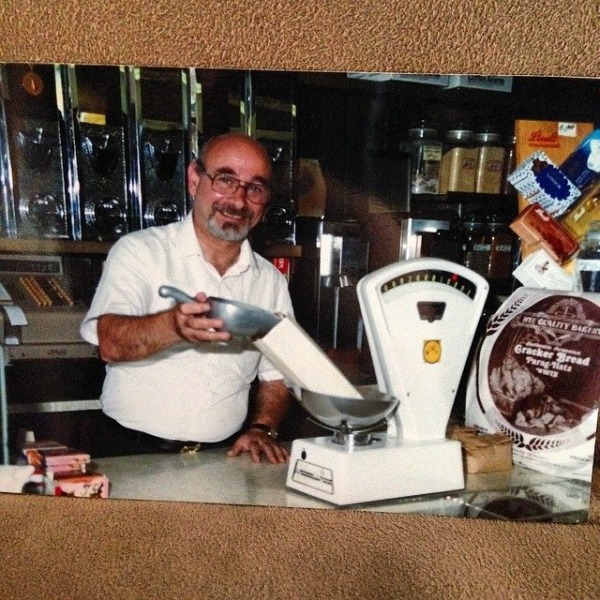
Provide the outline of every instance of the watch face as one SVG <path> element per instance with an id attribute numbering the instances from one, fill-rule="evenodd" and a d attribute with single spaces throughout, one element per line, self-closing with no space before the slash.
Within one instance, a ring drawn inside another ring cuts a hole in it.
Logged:
<path id="1" fill-rule="evenodd" d="M 423 358 L 426 363 L 433 364 L 439 362 L 441 358 L 441 344 L 440 340 L 425 340 L 423 348 Z"/>

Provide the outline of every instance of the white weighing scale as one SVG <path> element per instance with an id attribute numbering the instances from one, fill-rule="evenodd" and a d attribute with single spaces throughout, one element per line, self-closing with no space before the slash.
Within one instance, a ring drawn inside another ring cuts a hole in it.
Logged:
<path id="1" fill-rule="evenodd" d="M 358 388 L 364 399 L 334 397 L 303 390 L 300 401 L 317 423 L 334 432 L 333 436 L 294 440 L 292 446 L 286 486 L 337 505 L 345 505 L 464 489 L 463 465 L 460 441 L 446 439 L 447 424 L 469 352 L 490 287 L 484 278 L 463 266 L 438 258 L 419 258 L 389 265 L 366 276 L 358 282 L 357 292 L 375 369 L 379 391 L 372 388 Z"/>

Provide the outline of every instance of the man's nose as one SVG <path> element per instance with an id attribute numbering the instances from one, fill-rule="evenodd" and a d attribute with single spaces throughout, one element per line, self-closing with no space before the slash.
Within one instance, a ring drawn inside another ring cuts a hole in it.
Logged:
<path id="1" fill-rule="evenodd" d="M 236 198 L 243 199 L 241 200 L 247 201 L 247 190 L 248 184 L 240 182 L 238 187 L 236 191 L 234 192 L 233 196 Z"/>

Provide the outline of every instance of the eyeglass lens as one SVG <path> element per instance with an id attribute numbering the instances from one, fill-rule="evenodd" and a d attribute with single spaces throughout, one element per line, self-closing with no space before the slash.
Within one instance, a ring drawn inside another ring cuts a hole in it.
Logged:
<path id="1" fill-rule="evenodd" d="M 212 181 L 213 189 L 218 192 L 228 194 L 233 194 L 241 187 L 245 188 L 246 195 L 249 200 L 256 202 L 265 202 L 268 198 L 268 189 L 262 184 L 250 182 L 242 182 L 238 179 L 228 174 L 220 174 L 212 177 Z"/>

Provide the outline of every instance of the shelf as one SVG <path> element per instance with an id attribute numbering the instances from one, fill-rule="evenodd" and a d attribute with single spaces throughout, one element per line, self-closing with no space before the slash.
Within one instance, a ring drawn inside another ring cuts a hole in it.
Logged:
<path id="1" fill-rule="evenodd" d="M 259 254 L 267 258 L 299 258 L 302 254 L 302 246 L 287 244 L 281 244 L 264 247 L 266 248 L 259 250 Z"/>
<path id="2" fill-rule="evenodd" d="M 435 196 L 431 195 L 413 195 L 411 199 L 411 207 L 413 211 L 453 211 L 461 218 L 465 212 L 472 212 L 479 213 L 486 211 L 495 214 L 503 220 L 511 220 L 519 214 L 518 201 L 516 197 L 508 195 L 450 192 L 446 195 Z"/>
<path id="3" fill-rule="evenodd" d="M 0 252 L 16 253 L 59 254 L 107 254 L 114 242 L 88 241 L 77 241 L 57 239 L 0 239 Z"/>
<path id="4" fill-rule="evenodd" d="M 0 239 L 0 252 L 7 253 L 46 254 L 93 254 L 106 255 L 114 242 L 88 241 L 79 241 L 52 239 L 35 240 L 31 239 Z M 281 257 L 298 258 L 302 253 L 302 247 L 298 245 L 286 244 L 265 246 L 259 253 L 268 258 Z"/>

